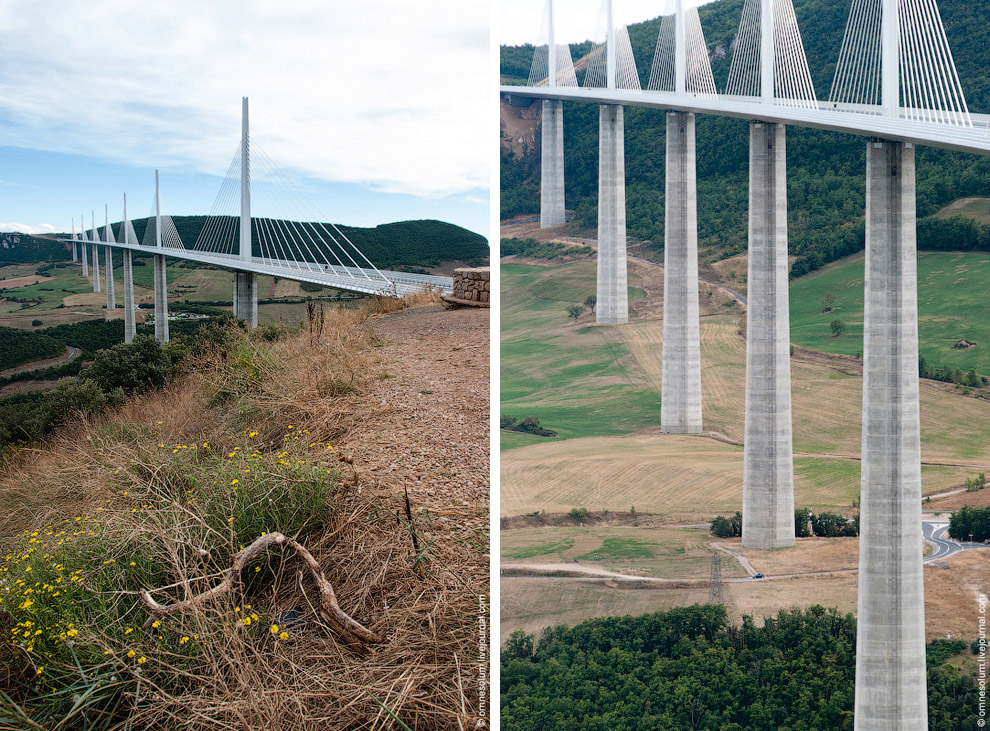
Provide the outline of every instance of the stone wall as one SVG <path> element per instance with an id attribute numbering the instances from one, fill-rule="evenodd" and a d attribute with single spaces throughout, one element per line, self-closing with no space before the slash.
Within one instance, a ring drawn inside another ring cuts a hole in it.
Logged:
<path id="1" fill-rule="evenodd" d="M 479 306 L 488 306 L 490 293 L 490 266 L 481 268 L 459 268 L 454 270 L 453 277 L 453 299 L 462 301 L 478 303 Z"/>

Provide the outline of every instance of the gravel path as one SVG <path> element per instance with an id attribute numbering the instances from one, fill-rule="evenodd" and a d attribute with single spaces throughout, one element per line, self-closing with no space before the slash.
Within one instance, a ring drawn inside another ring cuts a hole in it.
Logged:
<path id="1" fill-rule="evenodd" d="M 375 334 L 383 343 L 381 353 L 390 377 L 373 383 L 367 398 L 376 406 L 364 428 L 356 430 L 342 445 L 352 457 L 363 482 L 369 479 L 399 496 L 407 485 L 413 511 L 426 507 L 431 511 L 435 531 L 487 532 L 489 503 L 489 309 L 461 308 L 447 311 L 437 305 L 410 309 L 370 321 Z"/>

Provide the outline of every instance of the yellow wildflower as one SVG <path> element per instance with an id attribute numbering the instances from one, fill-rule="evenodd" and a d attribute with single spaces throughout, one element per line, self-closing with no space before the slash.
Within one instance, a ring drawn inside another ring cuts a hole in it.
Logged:
<path id="1" fill-rule="evenodd" d="M 270 629 L 271 634 L 277 634 L 279 631 L 279 627 L 277 624 L 273 624 Z"/>
<path id="2" fill-rule="evenodd" d="M 129 652 L 128 650 L 127 656 L 128 658 L 132 658 L 136 656 L 136 652 L 134 650 L 130 650 Z"/>
<path id="3" fill-rule="evenodd" d="M 288 632 L 284 631 L 283 631 L 279 634 L 279 638 L 282 640 L 286 640 L 290 637 L 289 636 Z"/>

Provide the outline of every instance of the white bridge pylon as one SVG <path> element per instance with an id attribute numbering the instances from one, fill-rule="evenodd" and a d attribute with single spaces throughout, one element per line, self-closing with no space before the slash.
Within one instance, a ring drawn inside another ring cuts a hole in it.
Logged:
<path id="1" fill-rule="evenodd" d="M 853 0 L 827 101 L 817 98 L 792 0 L 745 0 L 732 49 L 730 72 L 724 92 L 718 92 L 712 79 L 708 48 L 696 7 L 690 7 L 690 0 L 666 0 L 647 87 L 641 89 L 636 60 L 625 25 L 612 24 L 612 0 L 604 0 L 602 14 L 606 19 L 589 55 L 573 62 L 568 45 L 555 43 L 556 83 L 550 83 L 546 40 L 541 36 L 527 87 L 502 86 L 503 93 L 541 99 L 578 101 L 718 115 L 857 134 L 981 154 L 990 153 L 990 115 L 970 113 L 959 79 L 936 0 Z M 583 85 L 570 78 L 571 68 L 586 69 Z M 552 4 L 548 0 L 544 28 Z"/>

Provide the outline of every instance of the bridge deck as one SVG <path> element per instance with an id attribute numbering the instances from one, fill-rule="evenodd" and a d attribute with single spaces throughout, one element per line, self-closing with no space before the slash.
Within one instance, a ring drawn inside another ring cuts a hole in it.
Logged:
<path id="1" fill-rule="evenodd" d="M 805 108 L 783 104 L 766 104 L 750 98 L 721 96 L 711 97 L 653 91 L 568 87 L 500 86 L 501 94 L 537 99 L 551 99 L 683 111 L 779 123 L 880 138 L 984 155 L 990 154 L 990 116 L 972 114 L 973 127 L 965 127 L 871 114 L 863 108 L 820 102 L 819 108 Z"/>
<path id="2" fill-rule="evenodd" d="M 304 263 L 255 257 L 248 261 L 242 261 L 238 256 L 167 247 L 159 248 L 134 244 L 96 242 L 87 240 L 80 243 L 103 245 L 147 254 L 157 254 L 221 267 L 234 270 L 274 276 L 295 281 L 312 283 L 349 292 L 374 295 L 393 295 L 400 296 L 421 291 L 427 287 L 435 288 L 442 294 L 453 293 L 453 278 L 393 271 L 368 269 L 335 265 L 332 270 L 315 263 Z"/>

